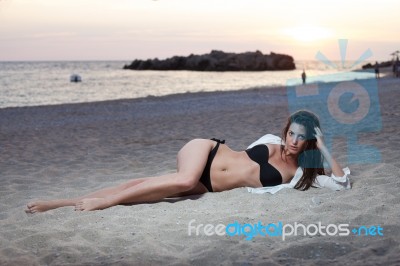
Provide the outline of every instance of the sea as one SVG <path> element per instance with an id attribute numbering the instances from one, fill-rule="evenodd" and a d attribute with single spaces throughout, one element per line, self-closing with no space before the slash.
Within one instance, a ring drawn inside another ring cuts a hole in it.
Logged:
<path id="1" fill-rule="evenodd" d="M 296 61 L 296 70 L 286 71 L 230 72 L 167 71 L 150 71 L 124 70 L 123 66 L 130 63 L 130 61 L 48 61 L 26 62 L 0 62 L 0 108 L 66 104 L 73 103 L 91 102 L 122 99 L 128 99 L 186 93 L 241 90 L 260 87 L 267 88 L 297 84 L 301 84 L 301 74 L 304 68 L 307 75 L 307 82 L 316 82 L 320 79 L 324 81 L 352 80 L 357 79 L 373 78 L 372 72 L 355 71 L 361 66 L 347 67 L 352 65 L 352 62 L 334 62 L 337 67 L 317 61 L 309 60 L 307 61 Z M 78 83 L 70 82 L 70 76 L 74 74 L 79 75 L 83 81 Z"/>

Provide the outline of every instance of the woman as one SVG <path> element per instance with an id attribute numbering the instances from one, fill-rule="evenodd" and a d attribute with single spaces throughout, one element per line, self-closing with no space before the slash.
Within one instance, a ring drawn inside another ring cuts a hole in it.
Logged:
<path id="1" fill-rule="evenodd" d="M 160 176 L 135 179 L 114 187 L 106 188 L 78 198 L 33 202 L 28 204 L 26 212 L 31 213 L 41 212 L 65 206 L 75 206 L 75 210 L 82 211 L 98 210 L 121 204 L 129 204 L 158 201 L 168 197 L 178 197 L 211 192 L 218 192 L 241 187 L 255 188 L 255 193 L 259 193 L 258 188 L 267 187 L 268 189 L 272 187 L 282 188 L 283 184 L 302 190 L 306 190 L 313 186 L 326 186 L 336 189 L 349 188 L 349 181 L 347 175 L 329 153 L 323 142 L 318 118 L 312 113 L 307 111 L 298 111 L 290 116 L 283 131 L 283 140 L 273 135 L 267 135 L 251 145 L 246 151 L 237 152 L 232 150 L 220 140 L 195 139 L 187 143 L 179 152 L 177 156 L 177 173 Z M 332 177 L 324 176 L 323 159 L 328 163 L 332 170 Z"/>

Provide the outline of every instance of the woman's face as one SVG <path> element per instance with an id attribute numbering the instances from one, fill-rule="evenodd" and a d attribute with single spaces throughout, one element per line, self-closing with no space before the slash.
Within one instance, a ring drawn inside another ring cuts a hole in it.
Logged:
<path id="1" fill-rule="evenodd" d="M 292 123 L 289 128 L 286 137 L 285 150 L 290 154 L 296 155 L 302 152 L 304 149 L 306 142 L 306 129 L 305 127 L 301 125 L 296 123 Z"/>

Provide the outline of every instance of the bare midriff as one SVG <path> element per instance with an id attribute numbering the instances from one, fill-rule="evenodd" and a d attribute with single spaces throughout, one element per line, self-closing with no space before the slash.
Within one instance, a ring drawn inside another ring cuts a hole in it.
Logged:
<path id="1" fill-rule="evenodd" d="M 222 144 L 220 146 L 212 163 L 210 171 L 211 181 L 214 192 L 222 191 L 244 186 L 257 187 L 262 186 L 259 177 L 260 168 L 258 164 L 250 159 L 245 151 L 239 151 L 241 152 L 234 151 L 227 146 Z"/>

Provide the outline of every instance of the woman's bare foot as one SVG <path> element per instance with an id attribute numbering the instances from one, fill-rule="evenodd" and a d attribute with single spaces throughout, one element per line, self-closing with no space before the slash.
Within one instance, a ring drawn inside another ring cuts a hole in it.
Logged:
<path id="1" fill-rule="evenodd" d="M 66 200 L 52 200 L 48 201 L 38 201 L 27 204 L 27 208 L 25 211 L 26 213 L 31 214 L 39 212 L 44 212 L 53 209 L 57 208 L 71 205 L 71 202 Z"/>
<path id="2" fill-rule="evenodd" d="M 87 198 L 81 200 L 76 203 L 75 208 L 76 211 L 86 211 L 101 210 L 106 208 L 111 207 L 111 206 L 108 201 L 104 198 Z"/>

